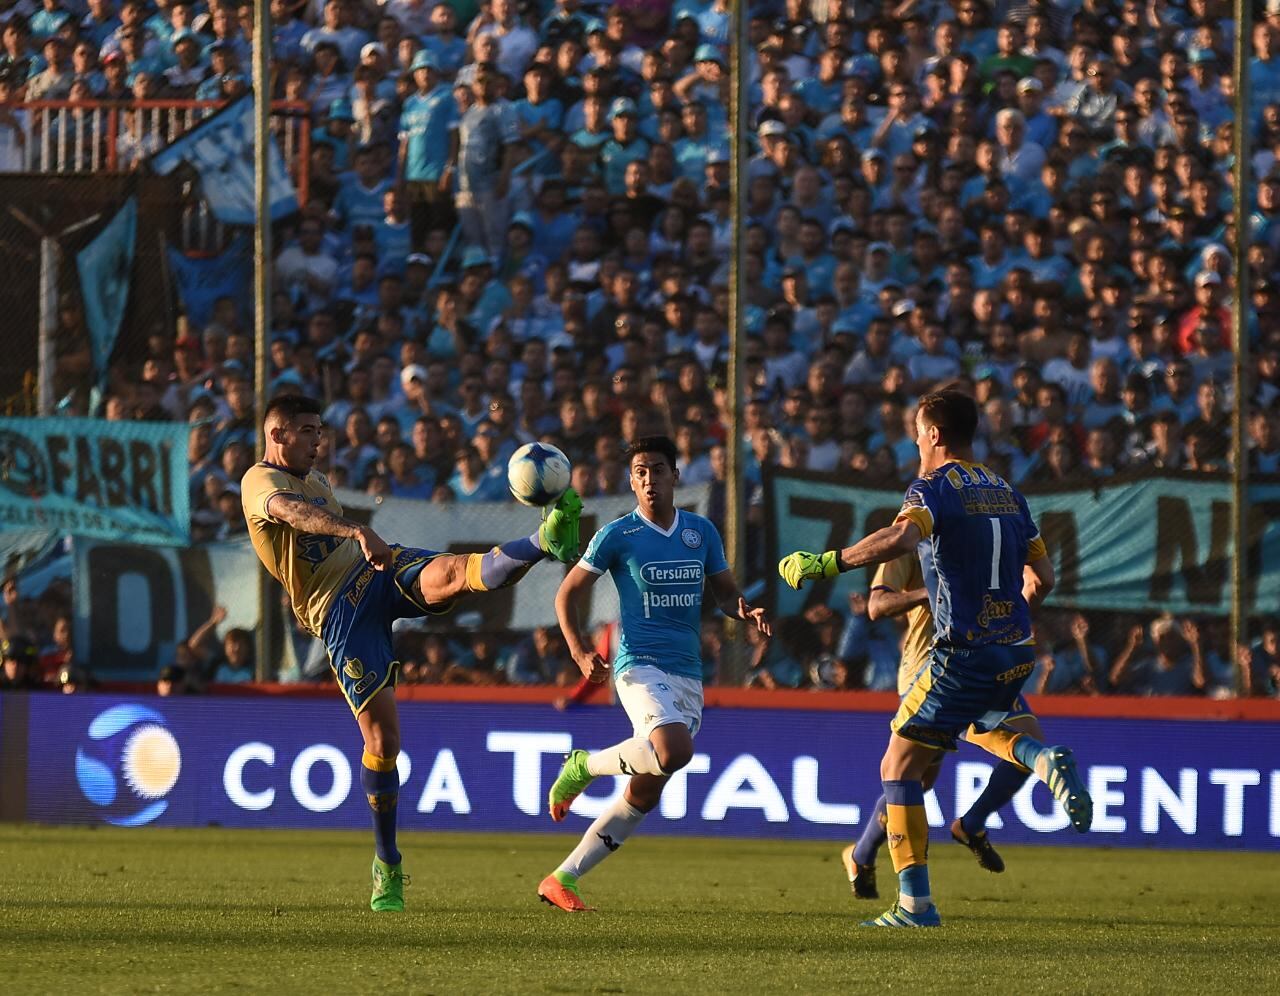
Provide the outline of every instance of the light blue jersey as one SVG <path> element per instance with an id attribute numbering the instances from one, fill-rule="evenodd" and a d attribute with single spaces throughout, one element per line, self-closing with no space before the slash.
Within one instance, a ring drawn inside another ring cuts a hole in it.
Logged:
<path id="1" fill-rule="evenodd" d="M 617 587 L 620 607 L 621 636 L 613 669 L 616 675 L 639 663 L 654 666 L 670 674 L 701 680 L 703 672 L 700 639 L 703 593 L 706 579 L 728 569 L 721 537 L 709 519 L 680 509 L 670 530 L 666 532 L 642 516 L 639 509 L 602 527 L 592 539 L 578 566 L 597 574 L 609 573 Z"/>

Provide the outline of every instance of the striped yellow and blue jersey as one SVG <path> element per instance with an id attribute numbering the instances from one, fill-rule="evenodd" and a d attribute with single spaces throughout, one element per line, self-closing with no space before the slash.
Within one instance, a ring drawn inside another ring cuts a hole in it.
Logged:
<path id="1" fill-rule="evenodd" d="M 911 483 L 898 516 L 912 521 L 922 533 L 921 559 L 928 558 L 932 569 L 923 571 L 934 619 L 934 636 L 939 643 L 962 648 L 1031 643 L 1030 611 L 1022 595 L 1023 566 L 1045 555 L 1045 549 L 1024 497 L 996 473 L 980 464 L 954 461 Z"/>
<path id="2" fill-rule="evenodd" d="M 314 470 L 301 478 L 274 464 L 262 462 L 250 468 L 241 480 L 241 496 L 249 534 L 255 552 L 266 568 L 285 588 L 298 618 L 312 635 L 320 636 L 329 607 L 341 591 L 349 572 L 365 562 L 359 544 L 353 539 L 303 533 L 269 514 L 267 506 L 271 498 L 279 494 L 294 495 L 337 516 L 343 513 L 326 477 Z"/>

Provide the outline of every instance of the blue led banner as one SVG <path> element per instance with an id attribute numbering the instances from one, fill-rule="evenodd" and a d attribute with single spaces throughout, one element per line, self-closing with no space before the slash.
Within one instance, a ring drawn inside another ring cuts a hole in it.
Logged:
<path id="1" fill-rule="evenodd" d="M 40 822 L 176 826 L 367 828 L 367 805 L 359 784 L 360 739 L 347 707 L 340 699 L 175 698 L 31 695 L 27 752 L 27 818 Z M 1280 849 L 1280 723 L 1072 718 L 1051 717 L 1044 722 L 1053 740 L 1073 744 L 1095 801 L 1093 831 L 1077 836 L 1045 788 L 1033 780 L 1004 812 L 997 836 L 1003 842 L 1210 848 Z M 886 714 L 717 708 L 708 710 L 691 765 L 674 777 L 645 829 L 656 833 L 848 840 L 860 831 L 879 792 L 878 763 L 888 734 Z M 578 800 L 567 823 L 553 825 L 545 813 L 546 792 L 566 751 L 574 747 L 597 748 L 623 739 L 631 729 L 619 707 L 589 707 L 565 713 L 543 705 L 402 702 L 401 823 L 418 830 L 581 831 L 623 785 L 623 779 L 603 778 Z M 927 802 L 935 836 L 980 793 L 993 764 L 989 755 L 966 745 L 952 758 Z"/>

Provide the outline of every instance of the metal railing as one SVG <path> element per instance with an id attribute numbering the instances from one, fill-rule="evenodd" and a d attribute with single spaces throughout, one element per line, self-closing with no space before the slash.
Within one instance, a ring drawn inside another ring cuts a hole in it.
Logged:
<path id="1" fill-rule="evenodd" d="M 199 122 L 224 106 L 222 101 L 159 100 L 130 102 L 65 101 L 33 101 L 6 105 L 25 125 L 25 172 L 59 174 L 126 171 L 134 168 L 148 156 L 167 146 Z M 310 146 L 310 108 L 306 103 L 278 101 L 272 103 L 272 127 L 283 158 L 304 203 L 307 193 Z"/>

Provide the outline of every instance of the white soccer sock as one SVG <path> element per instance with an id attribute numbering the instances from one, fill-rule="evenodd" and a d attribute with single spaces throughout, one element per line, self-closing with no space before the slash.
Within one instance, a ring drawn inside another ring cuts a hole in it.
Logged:
<path id="1" fill-rule="evenodd" d="M 618 744 L 590 755 L 587 761 L 587 769 L 592 776 L 613 775 L 633 775 L 638 774 L 663 775 L 655 750 L 647 738 L 633 737 Z"/>
<path id="2" fill-rule="evenodd" d="M 582 876 L 619 848 L 622 843 L 635 829 L 646 814 L 632 805 L 621 795 L 605 812 L 592 823 L 577 846 L 557 869 L 576 876 Z"/>

